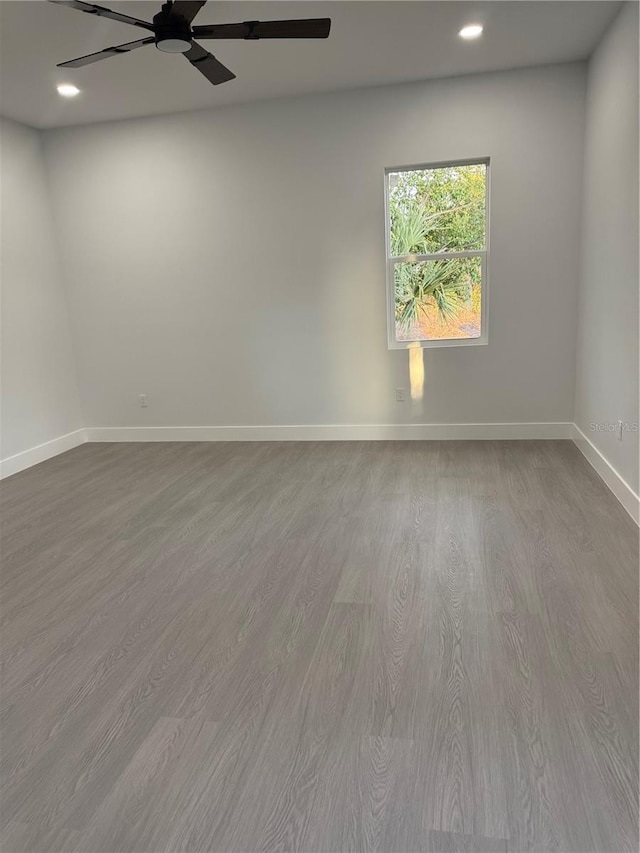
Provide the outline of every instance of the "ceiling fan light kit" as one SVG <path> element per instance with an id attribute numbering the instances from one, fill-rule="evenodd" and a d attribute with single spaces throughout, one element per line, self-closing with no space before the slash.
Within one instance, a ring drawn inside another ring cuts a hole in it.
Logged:
<path id="1" fill-rule="evenodd" d="M 170 4 L 165 4 L 160 12 L 154 16 L 153 21 L 156 47 L 163 52 L 172 53 L 186 53 L 192 48 L 192 32 L 189 22 L 181 15 L 176 14 L 172 15 Z"/>
<path id="2" fill-rule="evenodd" d="M 77 0 L 48 0 L 59 5 L 64 5 L 87 14 L 108 18 L 146 30 L 151 34 L 139 40 L 112 47 L 59 64 L 58 67 L 80 67 L 152 44 L 165 53 L 181 54 L 215 86 L 235 78 L 235 74 L 193 39 L 214 39 L 254 41 L 264 39 L 328 38 L 332 21 L 328 18 L 273 21 L 252 21 L 229 24 L 217 24 L 192 27 L 192 22 L 207 0 L 169 0 L 153 18 L 152 23 L 113 11 L 107 8 Z"/>

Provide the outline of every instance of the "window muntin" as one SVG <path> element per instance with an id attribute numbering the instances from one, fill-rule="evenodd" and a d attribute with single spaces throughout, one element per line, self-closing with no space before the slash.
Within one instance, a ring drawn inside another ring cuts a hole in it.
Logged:
<path id="1" fill-rule="evenodd" d="M 447 164 L 386 169 L 386 208 L 389 308 L 389 347 L 403 348 L 409 345 L 436 346 L 487 343 L 486 313 L 488 177 L 488 159 Z"/>

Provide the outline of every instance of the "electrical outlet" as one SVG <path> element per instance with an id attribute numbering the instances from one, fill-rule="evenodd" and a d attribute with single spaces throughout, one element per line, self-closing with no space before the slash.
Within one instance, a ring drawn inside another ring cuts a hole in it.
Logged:
<path id="1" fill-rule="evenodd" d="M 139 394 L 139 404 L 141 408 L 145 408 L 148 407 L 147 396 L 146 394 Z"/>
<path id="2" fill-rule="evenodd" d="M 397 402 L 405 402 L 406 396 L 406 392 L 404 388 L 396 388 L 395 393 L 395 397 Z"/>

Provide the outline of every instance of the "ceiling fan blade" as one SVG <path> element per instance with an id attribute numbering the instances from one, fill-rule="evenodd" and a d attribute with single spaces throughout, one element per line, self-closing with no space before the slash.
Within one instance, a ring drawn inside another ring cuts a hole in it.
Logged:
<path id="1" fill-rule="evenodd" d="M 190 23 L 205 4 L 207 0 L 175 0 L 172 5 L 171 10 L 171 15 L 178 15 L 184 18 Z"/>
<path id="2" fill-rule="evenodd" d="M 327 18 L 307 19 L 272 21 L 261 22 L 253 21 L 231 24 L 220 24 L 197 26 L 193 28 L 194 36 L 204 39 L 244 39 L 248 40 L 290 38 L 328 38 L 331 26 L 331 19 Z"/>
<path id="3" fill-rule="evenodd" d="M 187 52 L 184 55 L 194 67 L 202 73 L 212 84 L 217 85 L 234 79 L 236 75 L 220 62 L 210 53 L 194 42 L 191 49 Z"/>
<path id="4" fill-rule="evenodd" d="M 315 19 L 288 20 L 259 22 L 253 29 L 251 38 L 328 38 L 332 19 L 326 18 Z"/>
<path id="5" fill-rule="evenodd" d="M 63 68 L 69 67 L 74 68 L 80 67 L 97 62 L 122 53 L 126 53 L 149 44 L 153 44 L 155 40 L 153 36 L 144 39 L 104 49 L 100 51 L 62 63 L 57 66 Z"/>
<path id="6" fill-rule="evenodd" d="M 58 5 L 64 5 L 82 12 L 93 15 L 105 17 L 117 21 L 146 29 L 153 32 L 153 25 L 146 21 L 113 11 L 104 7 L 87 3 L 80 0 L 48 0 Z"/>
<path id="7" fill-rule="evenodd" d="M 209 39 L 245 39 L 250 31 L 246 23 L 230 23 L 232 24 L 197 25 L 193 27 L 194 37 Z"/>

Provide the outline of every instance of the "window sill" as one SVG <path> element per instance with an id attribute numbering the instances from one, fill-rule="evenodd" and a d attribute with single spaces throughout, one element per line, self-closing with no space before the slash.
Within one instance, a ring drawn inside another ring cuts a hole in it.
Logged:
<path id="1" fill-rule="evenodd" d="M 405 350 L 419 348 L 426 349 L 448 347 L 482 346 L 488 344 L 488 339 L 486 335 L 481 335 L 480 337 L 474 338 L 452 339 L 413 341 L 399 342 L 395 340 L 388 342 L 388 350 Z"/>

